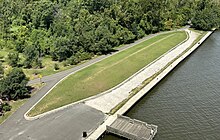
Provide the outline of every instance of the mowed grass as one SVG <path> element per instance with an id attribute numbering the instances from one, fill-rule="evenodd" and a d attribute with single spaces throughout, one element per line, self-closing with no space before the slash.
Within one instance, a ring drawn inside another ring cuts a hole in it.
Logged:
<path id="1" fill-rule="evenodd" d="M 133 47 L 118 53 L 86 68 L 70 76 L 59 84 L 44 98 L 29 112 L 28 116 L 34 116 L 54 109 L 77 101 L 96 95 L 109 89 L 117 85 L 122 82 L 128 78 L 136 72 L 151 62 L 162 55 L 175 46 L 187 38 L 186 32 L 182 31 L 175 32 L 159 35 L 141 43 Z"/>

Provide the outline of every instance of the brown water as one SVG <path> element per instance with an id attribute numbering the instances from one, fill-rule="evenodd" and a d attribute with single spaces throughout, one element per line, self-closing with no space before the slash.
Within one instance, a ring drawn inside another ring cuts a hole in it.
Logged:
<path id="1" fill-rule="evenodd" d="M 220 140 L 220 31 L 217 31 L 210 37 L 190 56 L 177 67 L 139 102 L 125 115 L 140 120 L 157 125 L 158 125 L 158 132 L 154 140 Z M 103 140 L 118 140 L 122 139 L 112 135 L 106 135 Z"/>

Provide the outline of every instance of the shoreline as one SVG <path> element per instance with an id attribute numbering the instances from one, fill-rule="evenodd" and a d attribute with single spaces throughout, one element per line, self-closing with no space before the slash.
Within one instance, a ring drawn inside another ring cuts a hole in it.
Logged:
<path id="1" fill-rule="evenodd" d="M 165 65 L 165 69 L 160 73 L 144 87 L 136 94 L 125 103 L 114 115 L 108 117 L 108 119 L 93 132 L 87 139 L 90 140 L 94 140 L 100 138 L 102 135 L 106 130 L 106 125 L 109 125 L 113 123 L 117 117 L 118 113 L 119 115 L 123 115 L 125 113 L 134 105 L 144 96 L 146 95 L 149 90 L 150 90 L 168 74 L 181 62 L 186 58 L 200 46 L 214 31 L 210 31 L 197 42 L 192 47 L 190 46 L 187 47 L 186 52 L 183 52 L 178 56 L 174 60 L 174 62 L 170 61 L 172 63 L 167 66 L 167 68 Z"/>

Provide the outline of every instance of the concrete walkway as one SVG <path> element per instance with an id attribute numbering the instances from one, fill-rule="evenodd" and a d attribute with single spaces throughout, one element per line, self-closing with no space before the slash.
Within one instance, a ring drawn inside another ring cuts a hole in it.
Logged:
<path id="1" fill-rule="evenodd" d="M 188 33 L 188 40 L 182 44 L 179 45 L 175 48 L 171 50 L 153 62 L 142 69 L 120 85 L 101 96 L 98 97 L 87 101 L 84 103 L 86 104 L 101 111 L 105 113 L 109 113 L 112 109 L 125 99 L 128 98 L 132 90 L 142 84 L 145 79 L 149 78 L 162 69 L 171 61 L 174 59 L 189 47 L 198 36 L 197 33 L 189 31 L 188 29 L 184 30 Z"/>

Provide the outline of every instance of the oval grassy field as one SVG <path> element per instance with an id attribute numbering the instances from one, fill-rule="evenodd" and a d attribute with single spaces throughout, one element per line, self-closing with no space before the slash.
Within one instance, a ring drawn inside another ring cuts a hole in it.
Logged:
<path id="1" fill-rule="evenodd" d="M 28 116 L 34 116 L 57 108 L 80 100 L 96 95 L 109 89 L 117 85 L 125 80 L 142 68 L 162 55 L 168 51 L 187 38 L 185 31 L 178 31 L 159 35 L 155 37 L 149 39 L 135 46 L 120 52 L 86 68 L 81 70 L 70 76 L 60 83 L 46 96 L 29 112 Z"/>

